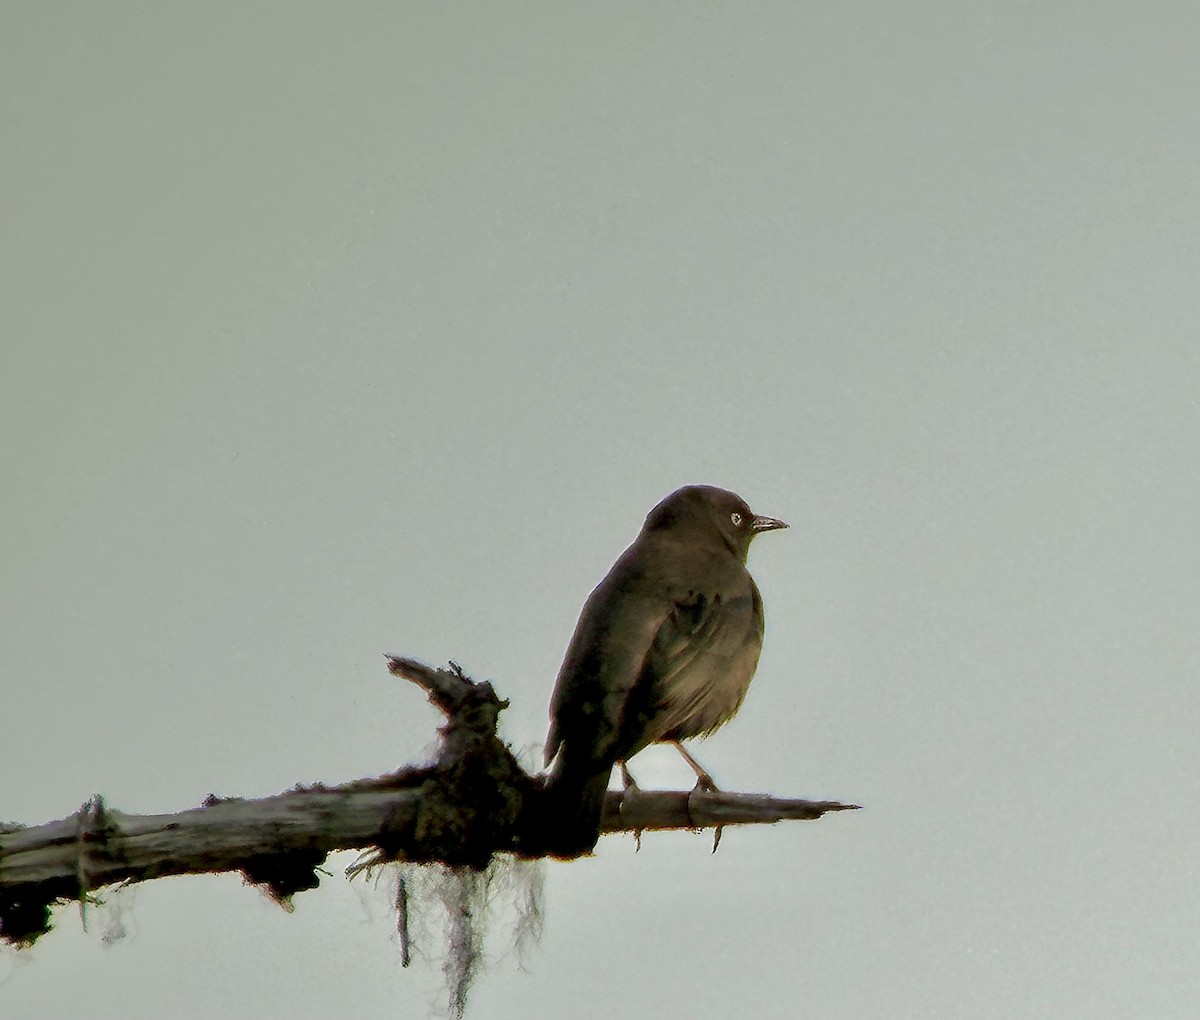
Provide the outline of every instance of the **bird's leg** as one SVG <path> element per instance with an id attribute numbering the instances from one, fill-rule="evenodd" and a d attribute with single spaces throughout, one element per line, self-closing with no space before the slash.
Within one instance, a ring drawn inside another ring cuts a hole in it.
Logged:
<path id="1" fill-rule="evenodd" d="M 708 792 L 720 792 L 711 776 L 683 746 L 678 740 L 671 742 L 697 776 L 696 789 Z"/>
<path id="2" fill-rule="evenodd" d="M 629 771 L 624 761 L 617 762 L 619 767 L 624 790 L 635 789 L 639 788 L 637 782 Z"/>
<path id="3" fill-rule="evenodd" d="M 673 744 L 698 777 L 694 791 L 713 792 L 720 792 L 711 776 L 682 745 L 680 741 L 672 741 Z M 714 838 L 711 852 L 715 854 L 719 846 L 723 833 L 723 826 L 717 825 L 714 830 Z"/>

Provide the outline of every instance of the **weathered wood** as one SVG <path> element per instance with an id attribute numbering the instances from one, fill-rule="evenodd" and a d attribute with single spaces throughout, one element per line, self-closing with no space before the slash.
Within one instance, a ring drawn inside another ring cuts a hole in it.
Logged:
<path id="1" fill-rule="evenodd" d="M 49 929 L 49 908 L 53 903 L 80 899 L 103 886 L 175 875 L 236 871 L 282 901 L 319 883 L 316 870 L 332 850 L 371 849 L 376 861 L 395 859 L 483 868 L 496 852 L 540 857 L 541 833 L 548 822 L 540 808 L 542 779 L 527 775 L 495 733 L 499 712 L 507 705 L 487 683 L 474 683 L 456 666 L 439 670 L 411 659 L 388 657 L 389 670 L 420 685 L 447 717 L 436 763 L 337 786 L 298 787 L 279 795 L 251 800 L 209 798 L 203 805 L 174 814 L 136 815 L 111 809 L 95 796 L 71 816 L 31 828 L 0 826 L 0 939 L 29 943 Z M 604 832 L 707 828 L 817 818 L 828 812 L 853 809 L 856 805 L 699 790 L 683 793 L 632 788 L 607 795 L 602 828 Z"/>

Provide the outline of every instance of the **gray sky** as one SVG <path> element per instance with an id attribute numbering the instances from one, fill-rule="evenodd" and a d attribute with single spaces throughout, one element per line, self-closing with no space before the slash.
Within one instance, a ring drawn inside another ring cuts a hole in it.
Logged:
<path id="1" fill-rule="evenodd" d="M 503 722 L 515 746 L 540 745 L 551 682 L 582 602 L 661 496 L 687 482 L 722 484 L 794 528 L 758 541 L 750 559 L 767 607 L 766 651 L 738 719 L 696 751 L 725 789 L 856 800 L 868 810 L 807 824 L 729 831 L 715 858 L 705 836 L 607 837 L 595 859 L 546 869 L 547 931 L 523 972 L 505 952 L 504 916 L 469 1016 L 512 1017 L 1175 1018 L 1200 1012 L 1200 889 L 1196 873 L 1200 638 L 1200 115 L 1200 9 L 1191 3 L 128 4 L 9 4 L 0 18 L 0 186 L 2 199 L 0 613 L 4 634 L 0 818 L 33 824 L 68 814 L 95 791 L 126 812 L 179 811 L 209 794 L 252 796 L 379 773 L 426 754 L 438 720 L 419 693 L 386 675 L 382 651 L 458 661 L 513 700 Z M 141 885 L 123 917 L 137 933 L 107 951 L 69 909 L 28 959 L 0 958 L 0 1012 L 12 1020 L 50 1016 L 384 1018 L 435 1013 L 442 994 L 437 961 L 399 970 L 383 894 L 345 884 L 343 857 L 289 917 L 227 875 Z M 634 769 L 644 784 L 686 789 L 691 775 L 672 753 L 652 748 Z"/>

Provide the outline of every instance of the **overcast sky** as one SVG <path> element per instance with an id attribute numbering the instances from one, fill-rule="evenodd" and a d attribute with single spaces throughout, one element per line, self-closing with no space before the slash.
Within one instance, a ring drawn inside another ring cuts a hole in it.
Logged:
<path id="1" fill-rule="evenodd" d="M 34 824 L 64 816 L 97 791 L 124 812 L 153 812 L 378 774 L 427 755 L 439 720 L 420 693 L 385 673 L 383 651 L 458 662 L 511 699 L 504 735 L 519 748 L 541 745 L 551 684 L 583 601 L 662 495 L 690 481 L 724 485 L 793 528 L 758 539 L 749 561 L 767 606 L 766 648 L 743 712 L 695 752 L 725 789 L 856 801 L 864 812 L 728 833 L 715 857 L 706 836 L 605 837 L 594 859 L 545 867 L 546 932 L 522 971 L 507 950 L 511 917 L 498 907 L 488 969 L 472 991 L 470 1018 L 1154 1018 L 1200 1014 L 1200 752 L 1200 106 L 1200 8 L 1192 3 L 293 3 L 7 3 L 0 15 L 0 628 L 0 819 Z M 437 1016 L 444 994 L 436 958 L 400 970 L 384 893 L 344 882 L 345 854 L 289 917 L 228 874 L 139 885 L 119 915 L 130 935 L 111 949 L 68 908 L 31 954 L 0 956 L 0 1012 L 5 1016 L 383 1018 Z M 687 789 L 692 775 L 671 751 L 651 748 L 634 762 L 643 785 Z"/>

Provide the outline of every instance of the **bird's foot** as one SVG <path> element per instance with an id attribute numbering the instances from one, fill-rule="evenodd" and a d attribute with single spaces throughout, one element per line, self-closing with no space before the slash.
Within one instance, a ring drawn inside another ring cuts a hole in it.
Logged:
<path id="1" fill-rule="evenodd" d="M 701 768 L 690 755 L 684 755 L 696 770 L 697 780 L 692 792 L 694 794 L 698 792 L 705 793 L 721 793 L 720 789 L 707 771 Z M 719 825 L 714 828 L 714 838 L 711 852 L 715 854 L 719 846 L 723 833 L 723 826 Z"/>
<path id="2" fill-rule="evenodd" d="M 623 792 L 627 793 L 631 791 L 639 791 L 640 788 L 628 768 L 624 761 L 619 761 L 618 764 L 623 785 Z M 641 846 L 642 829 L 634 829 L 633 834 L 635 842 L 635 853 L 640 852 Z"/>

